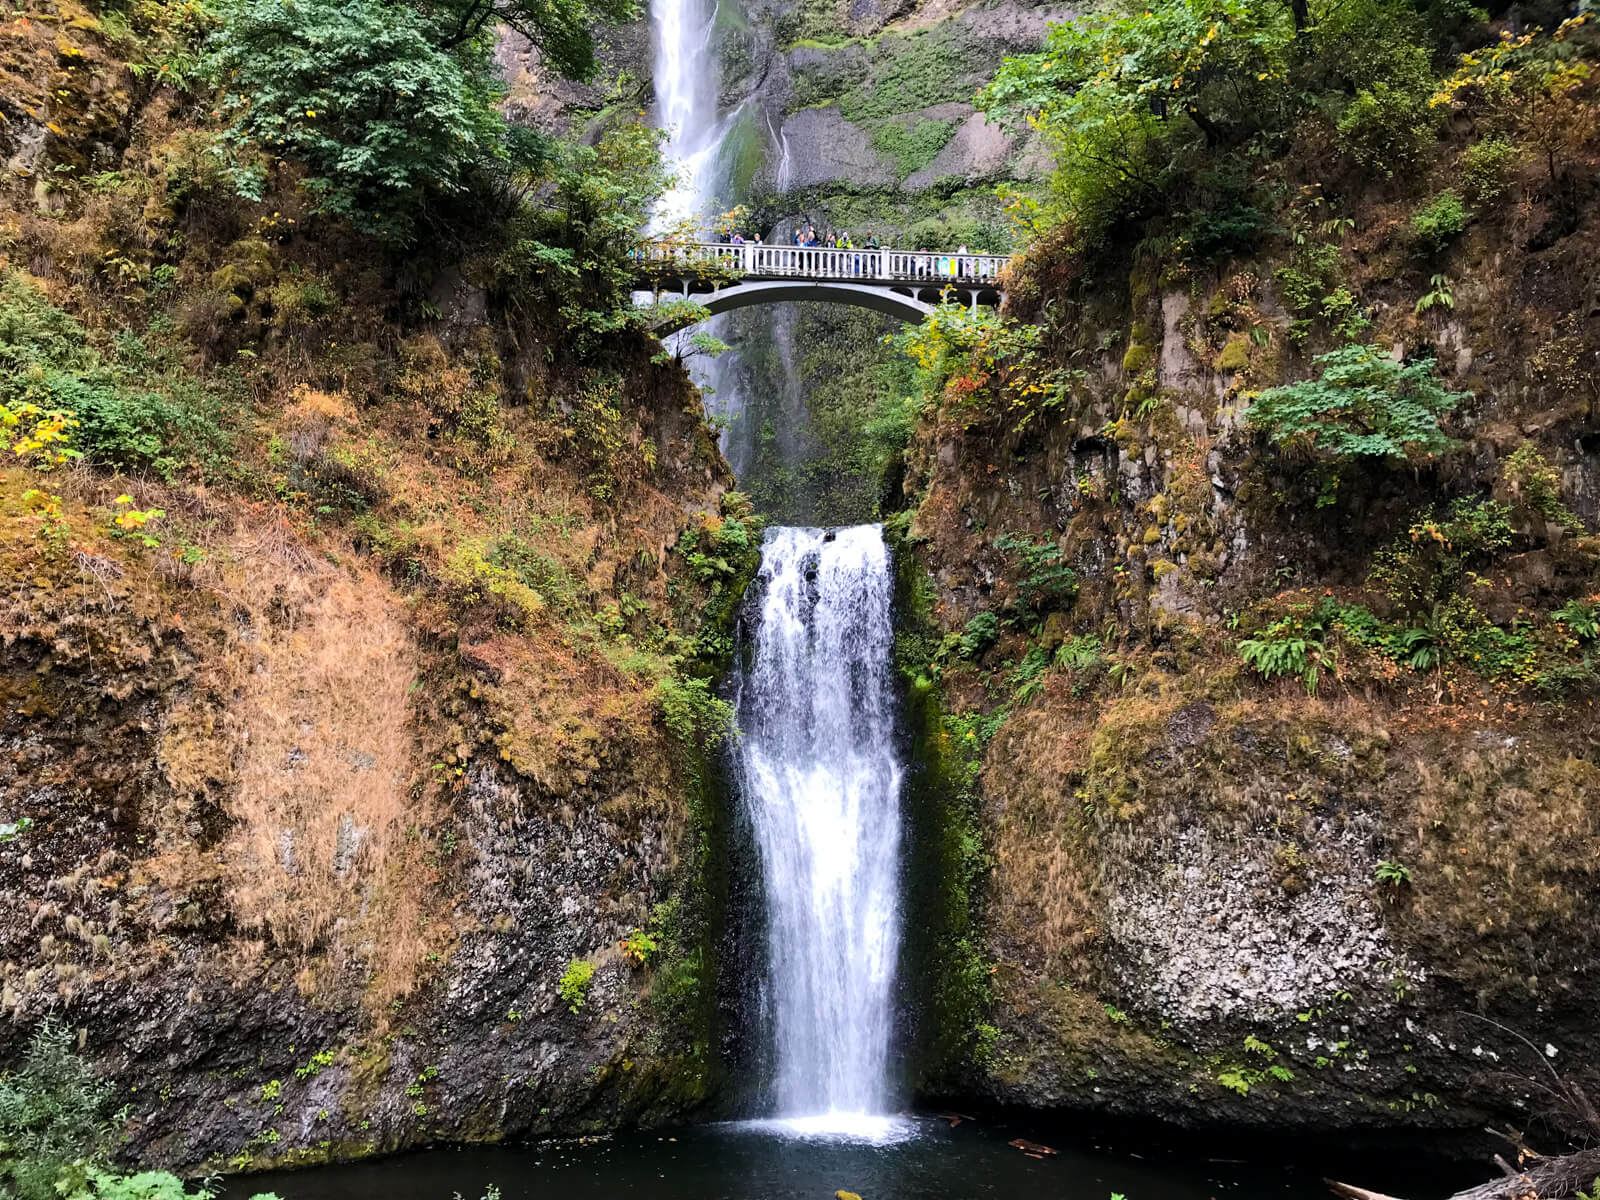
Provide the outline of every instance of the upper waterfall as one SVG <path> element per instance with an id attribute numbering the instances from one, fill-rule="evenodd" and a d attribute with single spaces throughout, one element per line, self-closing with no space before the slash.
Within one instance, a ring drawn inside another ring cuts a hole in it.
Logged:
<path id="1" fill-rule="evenodd" d="M 716 8 L 705 0 L 652 0 L 650 10 L 654 43 L 654 85 L 659 125 L 668 132 L 668 153 L 678 164 L 678 179 L 673 189 L 663 198 L 657 213 L 657 226 L 668 227 L 698 215 L 710 198 L 712 165 L 721 141 L 717 104 L 717 70 L 712 44 Z"/>
<path id="2" fill-rule="evenodd" d="M 891 656 L 892 571 L 879 525 L 839 529 L 774 528 L 766 536 L 749 636 L 750 660 L 737 681 L 737 710 L 742 734 L 735 752 L 736 780 L 761 859 L 767 923 L 768 971 L 766 1008 L 772 1023 L 775 1114 L 813 1132 L 881 1134 L 893 1102 L 890 1073 L 895 971 L 900 939 L 900 794 L 903 771 L 896 748 Z"/>

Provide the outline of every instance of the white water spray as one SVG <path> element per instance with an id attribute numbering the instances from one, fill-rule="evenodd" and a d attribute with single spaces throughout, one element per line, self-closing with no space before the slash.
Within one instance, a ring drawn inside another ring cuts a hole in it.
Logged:
<path id="1" fill-rule="evenodd" d="M 710 178 L 723 133 L 717 112 L 717 71 L 712 45 L 716 9 L 706 0 L 652 0 L 650 8 L 655 45 L 654 86 L 659 124 L 668 133 L 668 152 L 677 167 L 677 183 L 662 199 L 655 221 L 663 229 L 703 215 L 701 209 L 710 200 L 715 181 Z"/>
<path id="2" fill-rule="evenodd" d="M 900 793 L 903 772 L 895 746 L 895 708 L 892 686 L 891 568 L 879 525 L 836 529 L 774 528 L 766 535 L 758 590 L 760 609 L 750 635 L 751 660 L 738 681 L 737 709 L 742 735 L 735 754 L 737 784 L 755 835 L 763 872 L 768 940 L 767 1008 L 772 1019 L 775 1117 L 796 1133 L 878 1138 L 894 1133 L 890 1071 L 895 969 L 899 947 Z"/>

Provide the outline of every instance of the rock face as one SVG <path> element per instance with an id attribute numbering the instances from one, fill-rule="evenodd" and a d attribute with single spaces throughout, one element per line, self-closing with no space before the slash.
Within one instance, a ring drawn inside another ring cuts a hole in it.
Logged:
<path id="1" fill-rule="evenodd" d="M 780 133 L 786 186 L 793 189 L 803 189 L 848 179 L 862 186 L 883 186 L 895 182 L 895 169 L 875 152 L 865 133 L 842 117 L 836 106 L 803 109 L 785 119 Z"/>
<path id="2" fill-rule="evenodd" d="M 966 185 L 1001 175 L 1012 162 L 1019 141 L 988 120 L 984 114 L 975 112 L 966 116 L 951 139 L 928 165 L 906 177 L 902 185 L 909 191 L 922 191 L 943 180 L 956 179 Z"/>
<path id="3" fill-rule="evenodd" d="M 1404 619 L 1407 600 L 1381 564 L 1411 560 L 1416 523 L 1455 495 L 1504 519 L 1507 547 L 1475 561 L 1471 620 L 1508 631 L 1531 621 L 1560 638 L 1560 606 L 1596 590 L 1595 535 L 1552 532 L 1519 480 L 1535 459 L 1575 513 L 1595 488 L 1587 403 L 1558 388 L 1524 389 L 1514 362 L 1541 342 L 1439 358 L 1446 380 L 1476 392 L 1476 407 L 1451 429 L 1465 443 L 1449 480 L 1376 470 L 1346 478 L 1338 503 L 1320 508 L 1304 464 L 1275 456 L 1246 422 L 1247 392 L 1313 373 L 1293 352 L 1245 335 L 1231 314 L 1282 312 L 1263 269 L 1224 282 L 1166 290 L 1134 264 L 1126 289 L 1072 291 L 1071 315 L 1051 326 L 1082 378 L 1060 413 L 1024 427 L 947 402 L 917 430 L 906 472 L 907 550 L 922 564 L 938 653 L 911 665 L 962 718 L 943 735 L 975 746 L 988 719 L 993 739 L 965 763 L 986 888 L 973 916 L 983 935 L 992 1006 L 971 1008 L 967 1058 L 927 1084 L 932 1095 L 970 1095 L 1036 1108 L 1155 1115 L 1186 1123 L 1308 1128 L 1481 1125 L 1485 1118 L 1526 1119 L 1542 1106 L 1531 1080 L 1546 1066 L 1509 1028 L 1580 1079 L 1600 1065 L 1600 1026 L 1592 998 L 1600 967 L 1600 793 L 1591 684 L 1552 700 L 1461 649 L 1453 667 L 1421 669 L 1370 650 L 1342 620 Z M 1318 670 L 1267 684 L 1241 654 L 1241 643 L 1320 609 L 1360 613 L 1308 629 Z M 1550 300 L 1521 283 L 1542 270 L 1497 262 L 1472 318 L 1443 336 L 1456 347 L 1481 312 L 1516 312 L 1520 328 L 1548 331 L 1578 296 Z M 1026 597 L 1050 562 L 1071 566 L 1072 586 L 1038 609 Z M 1463 256 L 1484 263 L 1501 246 L 1489 232 Z M 1038 317 L 1024 270 L 1019 318 Z M 1565 650 L 1523 675 L 1566 671 Z"/>

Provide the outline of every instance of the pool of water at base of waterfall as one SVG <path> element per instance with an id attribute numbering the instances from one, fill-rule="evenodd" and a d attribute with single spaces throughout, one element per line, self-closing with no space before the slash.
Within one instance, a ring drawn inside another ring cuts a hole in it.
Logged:
<path id="1" fill-rule="evenodd" d="M 1245 1162 L 1203 1139 L 1142 1130 L 1137 1145 L 1087 1137 L 1075 1142 L 1002 1120 L 964 1120 L 954 1127 L 947 1117 L 883 1118 L 851 1135 L 781 1122 L 737 1122 L 522 1145 L 439 1149 L 349 1164 L 238 1177 L 229 1181 L 222 1200 L 244 1200 L 258 1192 L 274 1191 L 285 1200 L 478 1200 L 494 1185 L 504 1200 L 609 1200 L 615 1196 L 657 1200 L 831 1200 L 842 1191 L 868 1200 L 1140 1200 L 1310 1200 L 1330 1196 L 1323 1178 L 1330 1175 L 1411 1200 L 1437 1200 L 1487 1177 L 1470 1162 L 1418 1157 L 1411 1151 L 1317 1149 L 1290 1160 L 1281 1147 Z M 1058 1153 L 1036 1158 L 1009 1143 L 1016 1138 L 1045 1142 Z"/>

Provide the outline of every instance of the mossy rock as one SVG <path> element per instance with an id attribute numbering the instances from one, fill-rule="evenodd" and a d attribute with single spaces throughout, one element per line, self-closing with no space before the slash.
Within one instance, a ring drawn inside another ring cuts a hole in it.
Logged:
<path id="1" fill-rule="evenodd" d="M 1136 376 L 1141 374 L 1152 366 L 1154 362 L 1154 354 L 1150 346 L 1139 342 L 1135 342 L 1128 347 L 1122 361 L 1122 369 L 1127 376 Z"/>
<path id="2" fill-rule="evenodd" d="M 1229 372 L 1242 370 L 1249 364 L 1250 348 L 1248 336 L 1241 334 L 1232 334 L 1228 339 L 1216 361 L 1216 370 Z"/>

